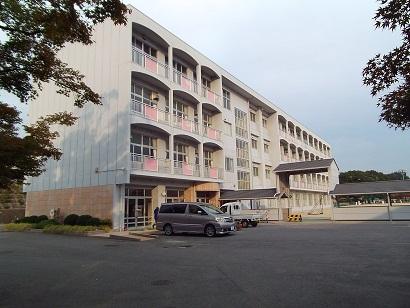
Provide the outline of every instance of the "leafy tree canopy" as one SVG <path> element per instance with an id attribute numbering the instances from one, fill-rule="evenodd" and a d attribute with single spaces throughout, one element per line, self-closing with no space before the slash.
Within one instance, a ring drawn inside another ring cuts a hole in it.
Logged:
<path id="1" fill-rule="evenodd" d="M 395 180 L 410 179 L 404 171 L 397 171 L 392 173 L 386 174 L 373 170 L 364 171 L 356 170 L 350 170 L 352 171 L 342 172 L 339 175 L 339 179 L 340 183 L 348 183 L 367 182 L 382 181 Z"/>
<path id="2" fill-rule="evenodd" d="M 71 68 L 57 57 L 58 51 L 68 43 L 81 43 L 87 45 L 92 44 L 92 32 L 95 25 L 109 18 L 117 25 L 125 25 L 127 21 L 126 16 L 129 10 L 120 0 L 51 0 L 47 1 L 35 0 L 6 0 L 0 2 L 0 30 L 6 34 L 6 39 L 0 42 L 0 89 L 15 95 L 24 103 L 37 97 L 43 83 L 54 82 L 58 88 L 57 92 L 68 97 L 72 96 L 74 105 L 82 108 L 87 101 L 96 104 L 101 104 L 101 96 L 85 84 L 83 74 Z M 58 133 L 51 131 L 51 125 L 55 124 L 68 125 L 74 124 L 76 119 L 71 113 L 63 112 L 43 117 L 37 122 L 30 126 L 23 126 L 26 136 L 20 137 L 17 132 L 22 123 L 19 113 L 15 108 L 0 102 L 0 162 L 2 166 L 0 173 L 0 187 L 6 187 L 15 182 L 23 183 L 25 176 L 39 175 L 48 158 L 59 159 L 62 153 L 53 145 L 53 141 L 58 137 Z"/>
<path id="3" fill-rule="evenodd" d="M 376 28 L 387 29 L 394 31 L 400 31 L 402 38 L 402 44 L 387 54 L 383 55 L 378 54 L 372 59 L 367 64 L 363 71 L 363 83 L 371 88 L 371 93 L 374 97 L 380 95 L 378 104 L 382 109 L 380 117 L 380 121 L 386 121 L 388 126 L 404 130 L 410 127 L 410 0 L 377 0 L 381 3 L 374 18 Z"/>

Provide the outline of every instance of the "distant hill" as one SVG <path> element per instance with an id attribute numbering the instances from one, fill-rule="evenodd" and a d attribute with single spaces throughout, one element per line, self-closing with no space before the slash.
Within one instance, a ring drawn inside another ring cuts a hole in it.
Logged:
<path id="1" fill-rule="evenodd" d="M 342 172 L 339 175 L 339 179 L 340 183 L 348 183 L 367 182 L 382 181 L 395 180 L 410 179 L 405 172 L 399 171 L 387 174 L 373 170 L 364 171 L 358 170 L 350 170 L 352 171 Z"/>

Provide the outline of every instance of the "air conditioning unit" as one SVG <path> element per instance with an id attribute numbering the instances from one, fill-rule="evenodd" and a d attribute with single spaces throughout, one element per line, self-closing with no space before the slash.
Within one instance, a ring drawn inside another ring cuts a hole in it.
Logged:
<path id="1" fill-rule="evenodd" d="M 54 219 L 59 217 L 60 209 L 58 208 L 52 208 L 49 213 L 50 219 Z"/>

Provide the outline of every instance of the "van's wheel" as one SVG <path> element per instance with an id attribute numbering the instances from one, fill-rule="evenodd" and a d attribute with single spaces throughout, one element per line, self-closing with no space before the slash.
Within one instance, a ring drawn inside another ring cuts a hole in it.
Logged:
<path id="1" fill-rule="evenodd" d="M 212 237 L 216 235 L 216 230 L 214 226 L 212 225 L 207 225 L 205 228 L 205 235 L 209 237 Z"/>
<path id="2" fill-rule="evenodd" d="M 164 232 L 166 236 L 171 236 L 173 234 L 173 230 L 171 225 L 169 224 L 168 224 L 164 226 Z"/>
<path id="3" fill-rule="evenodd" d="M 252 227 L 257 227 L 258 223 L 259 222 L 251 222 Z"/>
<path id="4" fill-rule="evenodd" d="M 244 228 L 248 228 L 249 224 L 247 220 L 243 220 L 242 223 L 242 227 Z"/>

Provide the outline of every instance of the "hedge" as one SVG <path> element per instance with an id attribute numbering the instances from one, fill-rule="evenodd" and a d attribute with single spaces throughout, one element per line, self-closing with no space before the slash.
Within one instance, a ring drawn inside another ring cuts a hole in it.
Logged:
<path id="1" fill-rule="evenodd" d="M 44 227 L 43 232 L 47 233 L 60 234 L 81 234 L 86 233 L 92 231 L 101 230 L 107 232 L 110 230 L 106 228 L 101 229 L 95 226 L 82 226 L 74 225 L 76 226 L 66 225 L 49 225 Z"/>
<path id="2" fill-rule="evenodd" d="M 4 225 L 5 230 L 10 231 L 20 232 L 29 230 L 33 228 L 33 225 L 28 223 L 10 223 Z"/>

